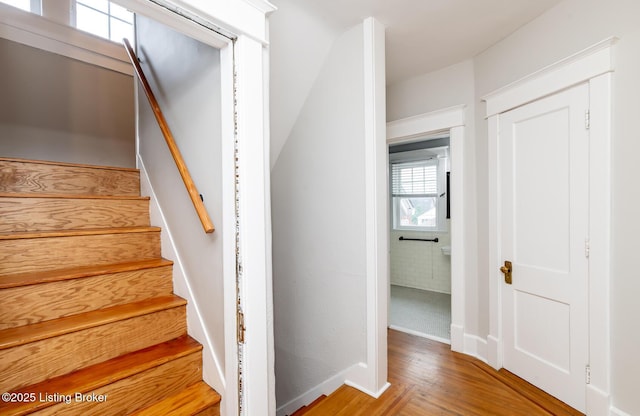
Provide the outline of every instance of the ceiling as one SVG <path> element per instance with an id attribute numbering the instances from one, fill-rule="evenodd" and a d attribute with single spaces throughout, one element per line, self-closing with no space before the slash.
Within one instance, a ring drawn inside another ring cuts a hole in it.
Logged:
<path id="1" fill-rule="evenodd" d="M 344 30 L 359 23 L 366 17 L 372 16 L 386 26 L 386 57 L 387 85 L 452 65 L 476 55 L 510 34 L 562 0 L 321 0 L 296 0 L 297 5 L 322 18 L 329 25 L 338 30 Z"/>

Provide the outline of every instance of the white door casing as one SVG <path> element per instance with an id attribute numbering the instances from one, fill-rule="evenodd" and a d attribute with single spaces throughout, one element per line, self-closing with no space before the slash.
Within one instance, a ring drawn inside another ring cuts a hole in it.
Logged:
<path id="1" fill-rule="evenodd" d="M 489 225 L 489 314 L 490 331 L 487 340 L 488 363 L 496 369 L 502 368 L 505 361 L 503 323 L 504 277 L 499 269 L 503 264 L 502 251 L 502 236 L 499 226 L 501 219 L 500 147 L 498 142 L 500 118 L 509 111 L 584 83 L 588 84 L 589 112 L 583 122 L 588 123 L 589 137 L 588 174 L 588 211 L 589 249 L 587 295 L 588 333 L 586 342 L 590 377 L 586 385 L 586 415 L 608 415 L 611 407 L 610 388 L 610 308 L 611 188 L 611 102 L 613 71 L 613 48 L 618 39 L 609 38 L 483 97 L 488 121 Z M 518 272 L 514 267 L 514 280 Z"/>
<path id="2" fill-rule="evenodd" d="M 512 262 L 512 284 L 502 283 L 502 326 L 505 368 L 581 411 L 585 410 L 585 368 L 588 362 L 588 261 L 585 245 L 588 240 L 588 176 L 589 138 L 585 118 L 588 106 L 588 84 L 578 86 L 501 114 L 499 118 L 498 150 L 499 154 L 500 216 L 501 258 Z"/>
<path id="3" fill-rule="evenodd" d="M 389 122 L 387 122 L 387 144 L 409 143 L 429 135 L 439 134 L 448 131 L 450 138 L 451 188 L 451 293 L 451 350 L 458 352 L 464 352 L 471 355 L 478 356 L 477 351 L 465 349 L 465 286 L 464 281 L 466 273 L 465 268 L 466 261 L 465 242 L 469 240 L 466 236 L 464 217 L 465 195 L 464 188 L 465 114 L 466 110 L 465 106 L 457 106 Z"/>

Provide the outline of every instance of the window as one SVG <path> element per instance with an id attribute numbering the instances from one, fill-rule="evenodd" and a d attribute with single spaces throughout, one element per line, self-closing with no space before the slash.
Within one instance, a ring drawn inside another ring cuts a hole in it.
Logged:
<path id="1" fill-rule="evenodd" d="M 114 4 L 107 0 L 77 0 L 75 13 L 76 21 L 76 28 L 119 43 L 125 37 L 133 42 L 133 13 L 121 6 Z"/>
<path id="2" fill-rule="evenodd" d="M 436 156 L 428 159 L 405 161 L 399 160 L 391 163 L 391 192 L 394 229 L 432 231 L 446 231 L 445 219 L 446 215 L 446 183 L 445 163 Z"/>
<path id="3" fill-rule="evenodd" d="M 9 5 L 21 9 L 25 11 L 30 12 L 37 14 L 41 14 L 41 0 L 0 0 L 0 3 L 8 4 Z"/>

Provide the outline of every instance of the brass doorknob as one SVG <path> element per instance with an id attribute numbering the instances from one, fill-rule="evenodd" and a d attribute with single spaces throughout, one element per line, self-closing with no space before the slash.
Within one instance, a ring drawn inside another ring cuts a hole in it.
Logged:
<path id="1" fill-rule="evenodd" d="M 500 267 L 500 271 L 504 274 L 505 278 L 505 283 L 508 284 L 512 284 L 512 265 L 511 261 L 505 261 L 503 266 Z"/>

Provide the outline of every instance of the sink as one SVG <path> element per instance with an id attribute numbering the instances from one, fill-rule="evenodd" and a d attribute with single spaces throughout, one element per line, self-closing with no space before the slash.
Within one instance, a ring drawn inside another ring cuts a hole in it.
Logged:
<path id="1" fill-rule="evenodd" d="M 449 246 L 445 246 L 441 247 L 442 254 L 446 256 L 450 256 L 451 254 L 451 247 Z"/>

